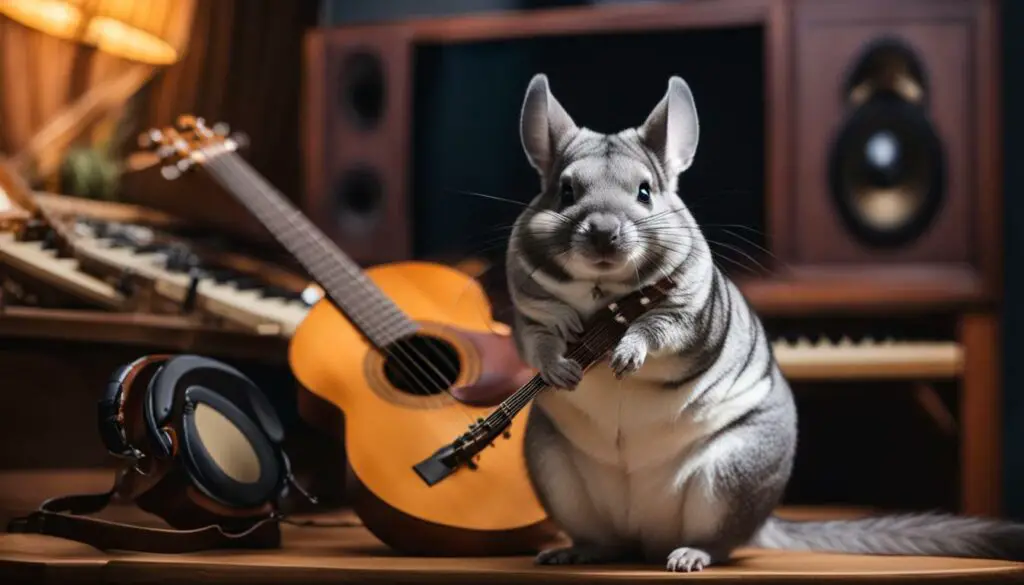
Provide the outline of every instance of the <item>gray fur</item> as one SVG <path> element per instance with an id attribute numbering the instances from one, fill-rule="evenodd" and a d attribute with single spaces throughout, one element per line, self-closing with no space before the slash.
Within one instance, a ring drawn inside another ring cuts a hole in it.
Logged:
<path id="1" fill-rule="evenodd" d="M 770 518 L 789 480 L 796 447 L 796 412 L 790 388 L 779 369 L 760 321 L 733 283 L 718 271 L 698 225 L 677 195 L 677 176 L 692 164 L 700 135 L 694 98 L 683 80 L 673 77 L 663 98 L 640 127 L 606 135 L 578 126 L 551 93 L 545 75 L 532 79 L 523 104 L 520 133 L 527 157 L 538 173 L 542 189 L 516 221 L 508 248 L 508 282 L 516 312 L 513 329 L 520 354 L 553 386 L 565 389 L 539 395 L 527 425 L 526 456 L 530 478 L 546 510 L 574 541 L 571 547 L 543 552 L 536 561 L 547 564 L 598 563 L 638 560 L 663 563 L 671 571 L 693 571 L 726 560 L 735 548 L 749 544 L 838 551 L 913 554 L 923 551 L 961 556 L 982 553 L 1000 556 L 1010 548 L 993 545 L 1019 535 L 1020 528 L 998 528 L 974 520 L 944 519 L 943 532 L 923 546 L 920 528 L 900 519 L 866 524 L 793 524 Z M 677 283 L 665 303 L 633 323 L 605 361 L 585 371 L 564 355 L 568 343 L 577 340 L 588 317 L 614 299 L 668 275 Z M 948 532 L 951 526 L 968 528 L 963 538 Z"/>

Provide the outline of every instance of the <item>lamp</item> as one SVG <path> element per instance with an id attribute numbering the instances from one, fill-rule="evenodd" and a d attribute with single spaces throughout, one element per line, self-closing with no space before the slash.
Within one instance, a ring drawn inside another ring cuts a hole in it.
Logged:
<path id="1" fill-rule="evenodd" d="M 192 0 L 0 0 L 0 14 L 24 25 L 55 37 L 79 43 L 99 51 L 126 59 L 136 64 L 119 77 L 89 89 L 74 103 L 49 121 L 12 160 L 15 169 L 27 174 L 32 167 L 40 175 L 48 175 L 59 166 L 59 153 L 86 128 L 128 99 L 155 74 L 157 67 L 169 65 L 180 60 L 187 44 L 196 2 Z"/>
<path id="2" fill-rule="evenodd" d="M 79 42 L 96 48 L 101 51 L 133 61 L 153 65 L 167 65 L 176 62 L 181 56 L 188 39 L 189 26 L 195 6 L 195 0 L 0 0 L 0 13 L 24 25 L 58 38 Z"/>

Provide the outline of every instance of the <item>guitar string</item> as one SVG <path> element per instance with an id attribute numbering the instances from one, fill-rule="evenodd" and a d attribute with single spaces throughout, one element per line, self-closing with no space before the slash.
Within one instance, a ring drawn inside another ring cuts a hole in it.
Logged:
<path id="1" fill-rule="evenodd" d="M 507 414 L 506 408 L 511 408 L 514 414 L 543 390 L 550 387 L 538 376 L 537 375 L 495 408 L 494 415 Z M 592 354 L 591 358 L 582 361 L 591 362 L 591 366 L 609 351 L 609 348 L 595 351 L 589 344 L 599 340 L 613 326 L 607 322 L 600 324 L 586 334 L 566 357 L 573 359 L 580 363 L 580 358 L 586 358 L 588 352 Z M 540 382 L 540 387 L 534 388 L 528 388 Z"/>
<path id="2" fill-rule="evenodd" d="M 605 343 L 608 347 L 596 350 L 588 345 L 597 341 L 608 342 L 607 338 L 601 339 L 607 330 L 615 326 L 606 321 L 583 336 L 575 348 L 566 356 L 579 362 L 579 358 L 587 358 L 586 353 L 590 353 L 592 357 L 584 360 L 593 365 L 612 349 L 613 343 Z M 540 378 L 536 377 L 518 391 L 501 403 L 494 413 L 503 412 L 503 406 L 507 406 L 517 411 L 521 408 L 541 391 L 548 386 L 547 384 L 535 390 L 525 390 L 526 387 Z M 643 313 L 648 312 L 665 297 L 660 293 Z M 648 298 L 655 295 L 648 293 L 642 293 Z M 628 302 L 620 299 L 619 304 Z"/>
<path id="3" fill-rule="evenodd" d="M 418 382 L 422 390 L 423 382 L 411 371 L 410 364 L 437 390 L 445 392 L 449 389 L 450 382 L 431 360 L 427 359 L 410 340 L 401 338 L 401 328 L 405 325 L 403 317 L 396 308 L 380 326 L 371 327 L 379 337 L 387 339 L 381 345 L 386 347 L 391 345 L 401 357 L 393 357 L 403 368 L 411 383 Z M 288 209 L 283 203 L 271 200 L 282 211 L 294 226 L 298 212 Z M 351 272 L 343 269 L 351 279 L 370 293 L 374 292 L 363 278 L 354 278 Z M 315 242 L 323 249 L 330 252 L 331 246 L 325 243 L 320 235 L 314 231 Z M 328 269 L 324 271 L 327 279 L 335 280 L 340 272 Z M 367 303 L 351 303 L 354 312 L 365 311 Z M 378 296 L 377 306 L 383 309 L 389 306 L 390 302 L 381 302 Z M 428 387 L 424 393 L 429 396 L 436 395 Z M 433 376 L 424 367 L 421 362 L 432 370 Z M 463 413 L 469 421 L 473 419 L 468 413 Z M 439 395 L 436 400 L 443 404 L 443 399 Z M 373 298 L 374 294 L 368 294 L 368 298 Z M 433 344 L 428 346 L 437 351 Z M 453 369 L 458 368 L 449 362 Z M 292 217 L 286 215 L 290 210 Z"/>
<path id="4" fill-rule="evenodd" d="M 500 424 L 504 427 L 511 425 L 512 421 L 522 408 L 539 395 L 542 391 L 551 387 L 547 384 L 537 375 L 514 393 L 499 404 L 483 422 L 483 426 Z M 581 341 L 567 357 L 579 361 L 589 351 L 593 351 L 587 344 L 588 340 L 592 342 L 603 335 L 612 326 L 606 322 L 600 324 L 583 337 Z M 593 366 L 607 350 L 594 352 L 592 358 L 588 360 Z M 486 445 L 474 454 L 479 457 L 486 447 Z M 493 444 L 495 438 L 487 443 Z"/>
<path id="5" fill-rule="evenodd" d="M 448 367 L 450 371 L 454 373 L 455 377 L 451 378 L 440 370 L 433 360 L 427 359 L 417 348 L 413 341 L 399 338 L 392 342 L 404 350 L 408 344 L 408 350 L 412 352 L 430 368 L 436 377 L 431 383 L 443 392 L 450 394 L 451 389 L 457 380 L 460 369 L 458 363 L 453 361 L 451 357 L 441 352 L 437 345 L 429 342 L 427 346 L 432 354 Z M 400 320 L 401 316 L 395 312 L 391 312 L 381 326 L 382 331 L 387 332 L 395 320 Z M 432 377 L 414 362 L 418 368 L 426 377 Z M 467 412 L 467 418 L 472 419 Z"/>
<path id="6" fill-rule="evenodd" d="M 242 164 L 242 159 L 235 153 L 228 150 L 224 145 L 220 145 L 224 153 L 231 155 L 229 162 L 234 163 L 236 170 L 243 175 L 249 174 L 249 178 L 257 187 L 261 187 L 264 195 L 263 199 L 270 203 L 272 207 L 278 208 L 279 214 L 285 218 L 291 226 L 301 228 L 304 219 L 299 212 L 295 209 L 282 197 L 277 197 L 272 186 L 256 173 L 254 169 Z M 391 302 L 382 302 L 381 295 L 374 295 L 374 287 L 369 286 L 363 279 L 364 276 L 362 271 L 357 271 L 356 278 L 351 279 L 352 274 L 349 274 L 351 280 L 367 289 L 369 299 L 375 299 L 381 309 L 387 309 L 389 304 L 393 310 L 389 315 L 385 310 L 385 316 L 381 326 L 392 326 L 391 319 L 400 321 L 391 333 L 395 338 L 392 343 L 400 350 L 404 349 L 402 345 L 401 335 L 396 335 L 401 333 L 402 326 L 407 324 L 401 322 L 402 312 Z M 319 243 L 325 255 L 330 256 L 332 251 L 332 246 L 325 243 L 318 229 L 311 230 L 312 239 Z M 423 386 L 423 382 L 414 375 L 412 375 L 407 383 Z M 423 375 L 429 377 L 423 369 L 414 358 L 412 362 Z M 420 359 L 432 364 L 416 351 L 415 345 L 410 347 Z M 262 81 L 266 81 L 266 69 L 263 69 L 260 76 Z M 446 390 L 443 376 L 441 376 L 442 390 Z M 401 369 L 405 370 L 407 377 L 410 373 L 409 368 L 406 366 Z M 427 396 L 427 400 L 431 400 L 430 395 L 429 387 L 426 392 Z M 339 263 L 335 266 L 345 267 L 345 263 Z M 466 412 L 466 417 L 471 420 L 473 419 Z M 398 362 L 403 363 L 406 359 L 399 359 Z M 389 359 L 395 360 L 396 359 L 392 354 Z M 401 355 L 406 356 L 409 355 L 403 351 Z M 336 275 L 331 275 L 330 278 L 335 279 Z M 208 132 L 206 138 L 212 137 Z M 300 221 L 295 221 L 297 216 Z M 360 327 L 365 327 L 365 322 Z M 438 396 L 439 403 L 442 399 Z M 375 301 L 371 300 L 371 304 Z"/>
<path id="7" fill-rule="evenodd" d="M 579 364 L 579 358 L 586 357 L 586 352 L 592 352 L 593 358 L 585 361 L 591 361 L 593 366 L 607 350 L 598 352 L 594 352 L 586 346 L 586 338 L 598 338 L 604 334 L 611 326 L 606 323 L 594 329 L 591 334 L 586 335 L 579 345 L 566 357 L 576 360 Z M 512 410 L 518 411 L 538 393 L 548 386 L 545 382 L 544 387 L 539 389 L 530 396 L 521 395 L 518 399 L 514 395 L 510 401 Z M 530 394 L 528 392 L 523 394 Z"/>
<path id="8" fill-rule="evenodd" d="M 380 326 L 365 324 L 360 325 L 371 338 L 376 337 L 380 343 L 379 349 L 388 357 L 394 360 L 410 383 L 415 385 L 415 390 L 424 395 L 428 400 L 435 399 L 443 405 L 443 399 L 424 385 L 424 380 L 413 373 L 410 362 L 426 380 L 432 378 L 416 360 L 409 355 L 411 350 L 419 359 L 433 367 L 442 384 L 438 385 L 436 380 L 429 380 L 435 389 L 447 392 L 447 384 L 444 377 L 429 360 L 410 345 L 408 351 L 396 334 L 401 332 L 400 327 L 394 326 L 395 317 L 401 317 L 397 310 L 391 314 L 392 319 Z M 243 175 L 250 174 L 249 179 L 259 186 L 258 176 L 239 161 L 223 155 L 232 153 L 225 149 L 222 153 L 210 157 L 210 161 L 229 163 L 219 165 L 223 170 L 237 178 L 239 174 Z M 370 293 L 375 292 L 368 287 L 364 280 L 341 265 L 341 270 L 316 270 L 315 266 L 307 265 L 307 270 L 320 272 L 326 280 L 334 281 L 340 273 L 345 272 L 358 286 L 362 286 Z M 266 197 L 267 203 L 276 208 L 277 214 L 285 219 L 293 229 L 301 228 L 292 215 L 301 215 L 274 197 Z M 330 252 L 330 247 L 325 244 L 318 232 L 313 231 L 311 240 L 324 252 Z M 297 242 L 288 234 L 289 245 L 293 250 L 300 251 L 308 248 L 301 240 Z M 367 311 L 368 304 L 363 302 L 350 302 L 349 306 L 353 312 Z M 456 399 L 459 409 L 468 420 L 473 421 L 472 417 Z M 387 308 L 388 303 L 380 301 L 379 296 L 375 305 L 381 309 Z M 255 208 L 256 201 L 250 201 Z M 390 351 L 392 346 L 397 352 Z M 371 293 L 368 298 L 375 297 Z M 258 212 L 263 209 L 253 209 Z M 301 259 L 302 264 L 308 264 Z"/>
<path id="9" fill-rule="evenodd" d="M 318 269 L 317 262 L 308 261 L 305 252 L 313 248 L 302 240 L 296 241 L 289 230 L 284 230 L 278 235 L 293 252 L 298 260 L 313 274 L 319 273 L 322 280 L 334 280 L 339 273 L 328 270 L 324 271 Z M 386 331 L 380 326 L 370 323 L 360 323 L 360 328 L 364 329 L 367 336 L 381 345 L 379 349 L 397 362 L 411 382 L 423 382 L 409 370 L 405 359 L 396 359 L 388 349 L 392 342 L 387 340 L 388 336 Z M 236 161 L 228 161 L 226 157 L 221 155 L 211 157 L 209 166 L 226 174 L 237 181 L 245 173 L 240 173 Z M 249 200 L 250 208 L 260 216 L 265 216 L 266 211 L 276 212 L 288 222 L 290 230 L 298 227 L 286 212 L 290 210 L 274 209 L 263 208 L 264 203 Z M 371 309 L 366 302 L 353 300 L 347 303 L 353 313 L 365 313 Z M 421 384 L 417 391 L 428 396 L 432 394 L 430 390 Z M 318 248 L 323 248 L 322 244 L 314 239 L 313 244 Z M 384 304 L 378 304 L 379 308 L 384 308 Z M 323 284 L 330 286 L 330 281 Z"/>
<path id="10" fill-rule="evenodd" d="M 390 343 L 380 345 L 392 346 L 401 357 L 391 357 L 398 363 L 402 365 L 406 375 L 412 378 L 409 383 L 419 382 L 422 391 L 424 383 L 411 371 L 410 364 L 437 390 L 444 392 L 448 390 L 449 382 L 432 361 L 427 359 L 410 340 L 401 338 L 399 334 L 402 323 L 397 327 L 390 326 L 395 320 L 402 317 L 397 309 L 390 314 L 391 320 L 378 327 L 374 327 L 380 337 L 391 339 Z M 297 211 L 289 209 L 285 203 L 277 198 L 268 198 L 278 210 L 295 227 L 297 217 L 300 221 L 304 219 Z M 343 269 L 342 271 L 348 273 L 349 279 L 369 290 L 367 298 L 374 298 L 373 291 L 362 278 L 352 278 L 352 272 Z M 324 241 L 318 232 L 312 232 L 311 234 L 321 249 L 330 253 L 332 247 Z M 428 396 L 436 397 L 436 401 L 443 405 L 443 399 L 427 387 L 424 393 Z M 235 159 L 231 160 L 244 171 L 253 175 L 253 179 L 259 178 L 252 172 Z M 335 280 L 339 271 L 325 270 L 327 279 Z M 377 306 L 383 309 L 391 303 L 382 301 L 378 295 Z M 366 308 L 366 303 L 356 304 L 359 309 L 353 312 L 358 312 Z M 467 420 L 473 420 L 469 413 L 463 413 Z M 424 367 L 421 362 L 433 371 L 434 377 Z"/>

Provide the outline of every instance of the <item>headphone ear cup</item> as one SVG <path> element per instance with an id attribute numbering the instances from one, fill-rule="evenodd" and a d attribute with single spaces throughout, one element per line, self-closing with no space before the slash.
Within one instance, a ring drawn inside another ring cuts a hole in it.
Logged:
<path id="1" fill-rule="evenodd" d="M 124 377 L 130 369 L 131 364 L 125 364 L 117 368 L 112 374 L 106 386 L 102 397 L 97 403 L 97 420 L 100 437 L 107 450 L 113 455 L 124 455 L 131 451 L 125 440 L 118 417 L 120 396 Z"/>

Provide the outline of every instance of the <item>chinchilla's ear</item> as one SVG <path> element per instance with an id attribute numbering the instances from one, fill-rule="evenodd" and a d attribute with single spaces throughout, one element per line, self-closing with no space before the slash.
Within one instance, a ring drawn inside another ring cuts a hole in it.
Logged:
<path id="1" fill-rule="evenodd" d="M 657 153 L 668 174 L 674 177 L 691 166 L 697 148 L 699 136 L 699 122 L 694 100 L 689 87 L 681 77 L 674 76 L 669 79 L 668 88 L 664 96 L 638 130 L 641 138 L 647 146 Z"/>
<path id="2" fill-rule="evenodd" d="M 527 89 L 521 113 L 520 132 L 523 148 L 531 164 L 542 176 L 546 176 L 549 171 L 557 148 L 564 138 L 577 129 L 575 123 L 550 91 L 547 77 L 543 74 L 537 74 L 532 79 Z"/>

